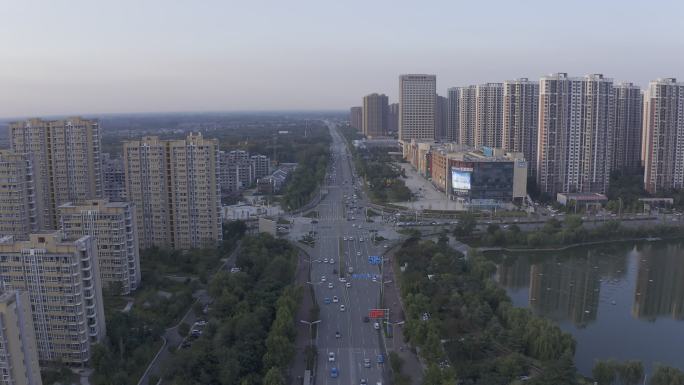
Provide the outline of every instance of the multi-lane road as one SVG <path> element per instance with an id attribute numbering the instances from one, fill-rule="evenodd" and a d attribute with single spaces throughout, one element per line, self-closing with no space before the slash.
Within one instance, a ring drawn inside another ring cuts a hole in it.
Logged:
<path id="1" fill-rule="evenodd" d="M 318 364 L 316 374 L 316 385 L 331 384 L 360 384 L 364 380 L 373 385 L 384 382 L 385 367 L 390 363 L 378 363 L 378 355 L 386 356 L 382 348 L 381 331 L 375 328 L 374 319 L 364 322 L 370 310 L 378 307 L 380 299 L 381 267 L 369 263 L 368 256 L 382 255 L 383 245 L 375 245 L 370 240 L 373 223 L 366 223 L 362 208 L 367 202 L 351 168 L 350 156 L 343 139 L 331 123 L 329 127 L 333 139 L 331 155 L 332 163 L 324 185 L 325 194 L 320 203 L 313 209 L 319 213 L 319 218 L 311 226 L 316 232 L 316 245 L 310 254 L 312 263 L 311 278 L 320 312 L 316 342 L 318 353 Z M 333 377 L 333 367 L 337 372 L 337 376 Z"/>

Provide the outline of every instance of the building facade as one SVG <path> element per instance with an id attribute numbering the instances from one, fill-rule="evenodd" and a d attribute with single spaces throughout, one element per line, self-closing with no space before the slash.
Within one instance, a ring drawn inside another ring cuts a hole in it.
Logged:
<path id="1" fill-rule="evenodd" d="M 387 95 L 374 93 L 369 95 L 364 96 L 363 101 L 362 116 L 362 131 L 365 136 L 369 138 L 375 138 L 387 136 L 388 126 L 388 99 Z"/>
<path id="2" fill-rule="evenodd" d="M 540 87 L 537 174 L 537 184 L 541 192 L 554 196 L 559 192 L 587 192 L 606 193 L 608 188 L 610 172 L 612 164 L 612 150 L 614 127 L 614 89 L 612 80 L 597 74 L 588 75 L 582 78 L 570 78 L 564 72 L 541 78 Z"/>
<path id="3" fill-rule="evenodd" d="M 126 200 L 125 181 L 125 174 L 122 157 L 113 157 L 107 153 L 103 153 L 102 159 L 103 181 L 103 194 L 105 198 L 112 202 L 120 202 Z"/>
<path id="4" fill-rule="evenodd" d="M 416 74 L 399 75 L 399 140 L 406 140 L 416 139 L 420 140 L 435 140 L 435 118 L 436 80 L 436 75 Z"/>
<path id="5" fill-rule="evenodd" d="M 464 145 L 471 146 L 475 146 L 476 122 L 476 86 L 470 86 L 466 87 L 458 87 L 458 105 L 459 111 L 458 115 L 459 121 L 459 143 Z"/>
<path id="6" fill-rule="evenodd" d="M 37 231 L 38 225 L 36 215 L 34 183 L 32 167 L 28 155 L 16 153 L 10 150 L 0 150 L 0 236 L 11 235 L 20 238 L 27 237 L 29 233 Z"/>
<path id="7" fill-rule="evenodd" d="M 398 132 L 399 122 L 399 103 L 393 103 L 388 105 L 388 134 L 395 134 Z"/>
<path id="8" fill-rule="evenodd" d="M 363 120 L 363 108 L 360 106 L 350 107 L 350 126 L 358 130 L 362 130 Z"/>
<path id="9" fill-rule="evenodd" d="M 523 153 L 528 163 L 528 175 L 535 176 L 536 172 L 538 119 L 539 111 L 539 83 L 531 81 L 526 78 L 503 82 L 503 113 L 502 148 L 507 151 Z"/>
<path id="10" fill-rule="evenodd" d="M 39 360 L 43 362 L 59 362 L 72 366 L 84 366 L 88 364 L 93 345 L 103 340 L 106 331 L 96 247 L 94 239 L 88 236 L 72 241 L 64 241 L 61 232 L 39 234 L 31 234 L 28 241 L 16 241 L 10 236 L 0 239 L 0 282 L 5 290 L 15 290 L 28 293 Z"/>
<path id="11" fill-rule="evenodd" d="M 435 101 L 435 139 L 440 140 L 447 140 L 447 131 L 448 109 L 448 103 L 447 98 L 439 95 L 437 95 Z"/>
<path id="12" fill-rule="evenodd" d="M 503 85 L 500 83 L 488 83 L 476 86 L 476 105 L 475 109 L 476 113 L 475 124 L 474 143 L 475 147 L 479 147 L 486 146 L 500 148 L 502 147 L 503 113 Z"/>
<path id="13" fill-rule="evenodd" d="M 17 153 L 27 154 L 32 163 L 35 189 L 37 222 L 40 229 L 56 229 L 58 221 L 57 214 L 57 206 L 67 202 L 75 202 L 102 197 L 103 193 L 103 185 L 101 167 L 101 137 L 99 123 L 94 120 L 77 118 L 49 121 L 38 119 L 9 123 L 9 135 L 11 148 Z"/>
<path id="14" fill-rule="evenodd" d="M 612 169 L 625 173 L 633 173 L 638 172 L 641 166 L 641 149 L 643 118 L 643 97 L 641 88 L 631 83 L 620 83 L 615 86 L 615 101 L 616 105 L 615 116 L 615 132 L 613 136 L 613 152 L 614 152 Z"/>
<path id="15" fill-rule="evenodd" d="M 0 346 L 3 346 L 0 350 L 0 385 L 42 385 L 37 347 L 29 297 L 27 292 L 11 290 L 13 291 L 0 292 Z"/>
<path id="16" fill-rule="evenodd" d="M 252 167 L 254 171 L 254 178 L 260 178 L 266 176 L 270 174 L 270 158 L 264 155 L 252 155 L 250 158 Z"/>
<path id="17" fill-rule="evenodd" d="M 126 176 L 126 191 L 129 201 L 134 203 L 136 212 L 136 223 L 139 229 L 139 240 L 141 249 L 154 246 L 184 249 L 216 245 L 222 238 L 220 210 L 220 183 L 219 148 L 218 141 L 214 139 L 204 139 L 201 134 L 191 134 L 186 139 L 176 140 L 162 140 L 153 136 L 134 141 L 124 142 L 124 164 Z"/>
<path id="18" fill-rule="evenodd" d="M 663 78 L 651 82 L 644 99 L 644 188 L 650 193 L 655 194 L 673 189 L 679 189 L 684 187 L 684 83 L 679 82 L 674 78 Z"/>
<path id="19" fill-rule="evenodd" d="M 85 236 L 91 236 L 96 242 L 100 276 L 103 288 L 117 291 L 122 295 L 127 295 L 138 288 L 141 279 L 139 250 L 137 236 L 137 230 L 135 213 L 132 205 L 127 202 L 109 202 L 105 200 L 90 200 L 77 205 L 70 203 L 59 206 L 60 225 L 62 232 L 67 239 L 75 240 Z"/>
<path id="20" fill-rule="evenodd" d="M 459 126 L 460 128 L 459 115 L 459 88 L 453 87 L 448 89 L 447 94 L 447 112 L 446 135 L 446 140 L 452 142 L 460 143 L 460 133 Z"/>

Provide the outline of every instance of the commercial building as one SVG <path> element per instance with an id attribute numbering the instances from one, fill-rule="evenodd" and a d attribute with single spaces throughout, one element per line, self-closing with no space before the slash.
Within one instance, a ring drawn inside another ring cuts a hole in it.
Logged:
<path id="1" fill-rule="evenodd" d="M 30 300 L 27 292 L 11 290 L 0 292 L 0 345 L 3 349 L 0 349 L 0 385 L 42 385 L 34 326 L 32 318 Z"/>
<path id="2" fill-rule="evenodd" d="M 477 85 L 475 89 L 476 111 L 475 120 L 474 147 L 486 146 L 500 148 L 502 147 L 503 113 L 503 85 L 500 83 L 487 83 L 485 84 Z"/>
<path id="3" fill-rule="evenodd" d="M 10 235 L 0 239 L 0 283 L 5 291 L 15 290 L 28 293 L 39 360 L 43 362 L 59 362 L 73 366 L 84 366 L 88 364 L 94 344 L 103 340 L 106 331 L 96 247 L 94 239 L 88 235 L 74 241 L 64 241 L 61 232 L 31 234 L 28 241 L 15 241 Z"/>
<path id="4" fill-rule="evenodd" d="M 369 138 L 375 138 L 387 136 L 388 126 L 388 99 L 387 95 L 374 93 L 364 96 L 363 100 L 362 117 L 362 131 L 365 136 Z"/>
<path id="5" fill-rule="evenodd" d="M 459 143 L 464 145 L 471 146 L 475 146 L 476 122 L 476 86 L 470 86 L 466 87 L 458 87 L 458 105 L 459 111 L 458 115 L 459 123 Z"/>
<path id="6" fill-rule="evenodd" d="M 363 108 L 360 106 L 350 107 L 350 126 L 358 130 L 362 130 L 363 114 Z"/>
<path id="7" fill-rule="evenodd" d="M 126 191 L 129 201 L 135 204 L 140 247 L 145 248 L 154 246 L 184 249 L 216 245 L 222 238 L 220 194 L 219 150 L 218 139 L 204 139 L 200 133 L 190 133 L 186 139 L 172 140 L 161 140 L 155 136 L 144 137 L 140 140 L 128 141 L 124 143 L 124 164 L 126 176 Z"/>
<path id="8" fill-rule="evenodd" d="M 643 118 L 643 97 L 641 89 L 637 86 L 630 83 L 620 83 L 615 86 L 615 101 L 616 105 L 615 118 L 615 133 L 613 137 L 613 170 L 618 170 L 624 173 L 633 173 L 638 172 L 641 166 L 641 149 Z"/>
<path id="9" fill-rule="evenodd" d="M 388 135 L 392 135 L 398 133 L 399 121 L 399 103 L 393 103 L 388 105 Z"/>
<path id="10" fill-rule="evenodd" d="M 528 163 L 528 175 L 535 176 L 536 172 L 538 119 L 539 97 L 539 83 L 531 81 L 525 78 L 503 82 L 503 113 L 502 148 L 507 151 L 514 152 L 522 152 Z"/>
<path id="11" fill-rule="evenodd" d="M 447 131 L 448 109 L 448 100 L 444 96 L 437 95 L 435 101 L 435 140 L 443 140 L 447 139 Z"/>
<path id="12" fill-rule="evenodd" d="M 541 192 L 554 196 L 559 192 L 590 192 L 607 193 L 610 173 L 612 165 L 612 149 L 614 129 L 615 94 L 612 80 L 597 74 L 588 75 L 582 78 L 570 78 L 564 72 L 540 78 L 540 90 L 537 171 L 537 185 Z"/>
<path id="13" fill-rule="evenodd" d="M 105 198 L 112 202 L 120 202 L 126 200 L 125 181 L 125 175 L 123 159 L 119 156 L 113 157 L 108 153 L 102 153 L 103 187 L 103 194 Z"/>
<path id="14" fill-rule="evenodd" d="M 29 233 L 36 231 L 38 226 L 36 215 L 34 183 L 32 167 L 28 155 L 16 153 L 10 150 L 0 150 L 0 236 L 12 235 L 18 238 L 27 237 Z"/>
<path id="15" fill-rule="evenodd" d="M 100 152 L 101 146 L 100 127 L 96 120 L 87 120 L 76 117 L 62 120 L 47 121 L 38 119 L 9 123 L 9 135 L 11 148 L 17 153 L 28 155 L 32 165 L 36 200 L 36 216 L 38 229 L 56 229 L 58 221 L 56 207 L 67 202 L 75 202 L 102 197 L 103 187 Z"/>
<path id="16" fill-rule="evenodd" d="M 514 153 L 506 152 L 501 149 L 485 147 L 477 149 L 465 145 L 454 143 L 420 142 L 412 141 L 408 143 L 402 141 L 404 158 L 408 161 L 425 177 L 431 180 L 437 189 L 445 193 L 449 199 L 461 201 L 471 206 L 491 207 L 504 203 L 517 202 L 521 201 L 526 197 L 527 171 L 527 163 L 521 153 Z"/>
<path id="17" fill-rule="evenodd" d="M 127 295 L 138 288 L 141 278 L 140 261 L 135 213 L 131 204 L 127 202 L 109 202 L 105 200 L 90 200 L 77 205 L 70 203 L 65 204 L 59 207 L 59 211 L 61 230 L 67 239 L 75 240 L 87 235 L 95 239 L 97 247 L 97 256 L 101 281 L 104 288 L 120 290 L 120 294 Z"/>
<path id="18" fill-rule="evenodd" d="M 447 94 L 447 112 L 446 135 L 446 141 L 460 143 L 460 133 L 459 126 L 460 128 L 459 115 L 459 88 L 453 87 L 448 89 Z"/>
<path id="19" fill-rule="evenodd" d="M 436 80 L 436 75 L 416 74 L 408 74 L 399 76 L 399 140 L 409 140 L 413 139 L 422 140 L 435 140 L 435 118 Z"/>
<path id="20" fill-rule="evenodd" d="M 650 83 L 644 99 L 644 165 L 645 169 L 644 180 L 644 188 L 650 193 L 655 194 L 673 189 L 679 189 L 684 187 L 684 83 L 677 82 L 675 78 L 656 79 Z"/>

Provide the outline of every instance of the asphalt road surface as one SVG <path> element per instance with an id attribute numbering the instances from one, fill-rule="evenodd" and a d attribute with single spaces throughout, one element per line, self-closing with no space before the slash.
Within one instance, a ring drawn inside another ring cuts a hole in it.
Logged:
<path id="1" fill-rule="evenodd" d="M 381 225 L 366 222 L 363 210 L 367 202 L 358 181 L 352 174 L 350 155 L 341 136 L 335 129 L 334 124 L 330 122 L 329 126 L 333 141 L 331 153 L 333 160 L 324 188 L 326 194 L 318 205 L 313 209 L 319 212 L 318 223 L 312 224 L 312 228 L 317 232 L 316 246 L 310 254 L 312 259 L 311 279 L 320 309 L 320 320 L 316 342 L 318 350 L 318 366 L 316 376 L 316 385 L 341 384 L 360 384 L 363 378 L 371 385 L 384 382 L 385 366 L 389 364 L 382 348 L 380 330 L 375 329 L 373 320 L 363 322 L 364 316 L 369 316 L 369 310 L 378 307 L 382 281 L 380 266 L 369 263 L 369 256 L 382 254 L 382 246 L 375 246 L 370 240 L 372 235 L 369 230 Z M 383 354 L 386 363 L 381 364 L 376 361 L 379 354 Z M 338 378 L 331 377 L 332 367 L 338 370 Z M 363 364 L 365 359 L 370 360 L 370 368 Z M 329 359 L 329 353 L 334 353 L 334 361 Z M 340 280 L 343 276 L 350 287 Z M 335 296 L 340 302 L 332 302 Z M 326 298 L 330 299 L 330 303 L 326 305 Z M 352 210 L 349 206 L 360 207 Z M 355 193 L 358 199 L 352 199 Z M 345 241 L 345 237 L 354 239 Z M 353 272 L 349 275 L 349 266 Z M 338 331 L 341 337 L 336 337 Z"/>

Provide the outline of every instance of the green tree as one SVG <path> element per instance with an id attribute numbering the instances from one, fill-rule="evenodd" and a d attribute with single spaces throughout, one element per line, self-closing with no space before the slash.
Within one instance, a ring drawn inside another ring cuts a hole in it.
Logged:
<path id="1" fill-rule="evenodd" d="M 657 366 L 654 372 L 649 381 L 649 385 L 684 385 L 684 373 L 678 369 L 666 366 Z"/>
<path id="2" fill-rule="evenodd" d="M 285 385 L 285 381 L 281 371 L 278 367 L 275 366 L 270 368 L 264 377 L 263 385 Z"/>
<path id="3" fill-rule="evenodd" d="M 610 361 L 597 361 L 594 366 L 592 370 L 592 375 L 595 381 L 600 385 L 612 385 L 616 379 L 616 366 L 614 362 Z"/>
<path id="4" fill-rule="evenodd" d="M 466 213 L 459 221 L 459 223 L 455 226 L 454 233 L 455 236 L 470 236 L 475 229 L 477 224 L 475 217 L 471 213 Z"/>
<path id="5" fill-rule="evenodd" d="M 187 336 L 190 330 L 190 325 L 185 322 L 182 322 L 178 327 L 178 333 L 179 335 L 184 337 Z"/>
<path id="6" fill-rule="evenodd" d="M 644 377 L 644 371 L 643 364 L 639 361 L 627 361 L 618 366 L 618 373 L 622 383 L 625 385 L 635 385 L 640 384 Z"/>

